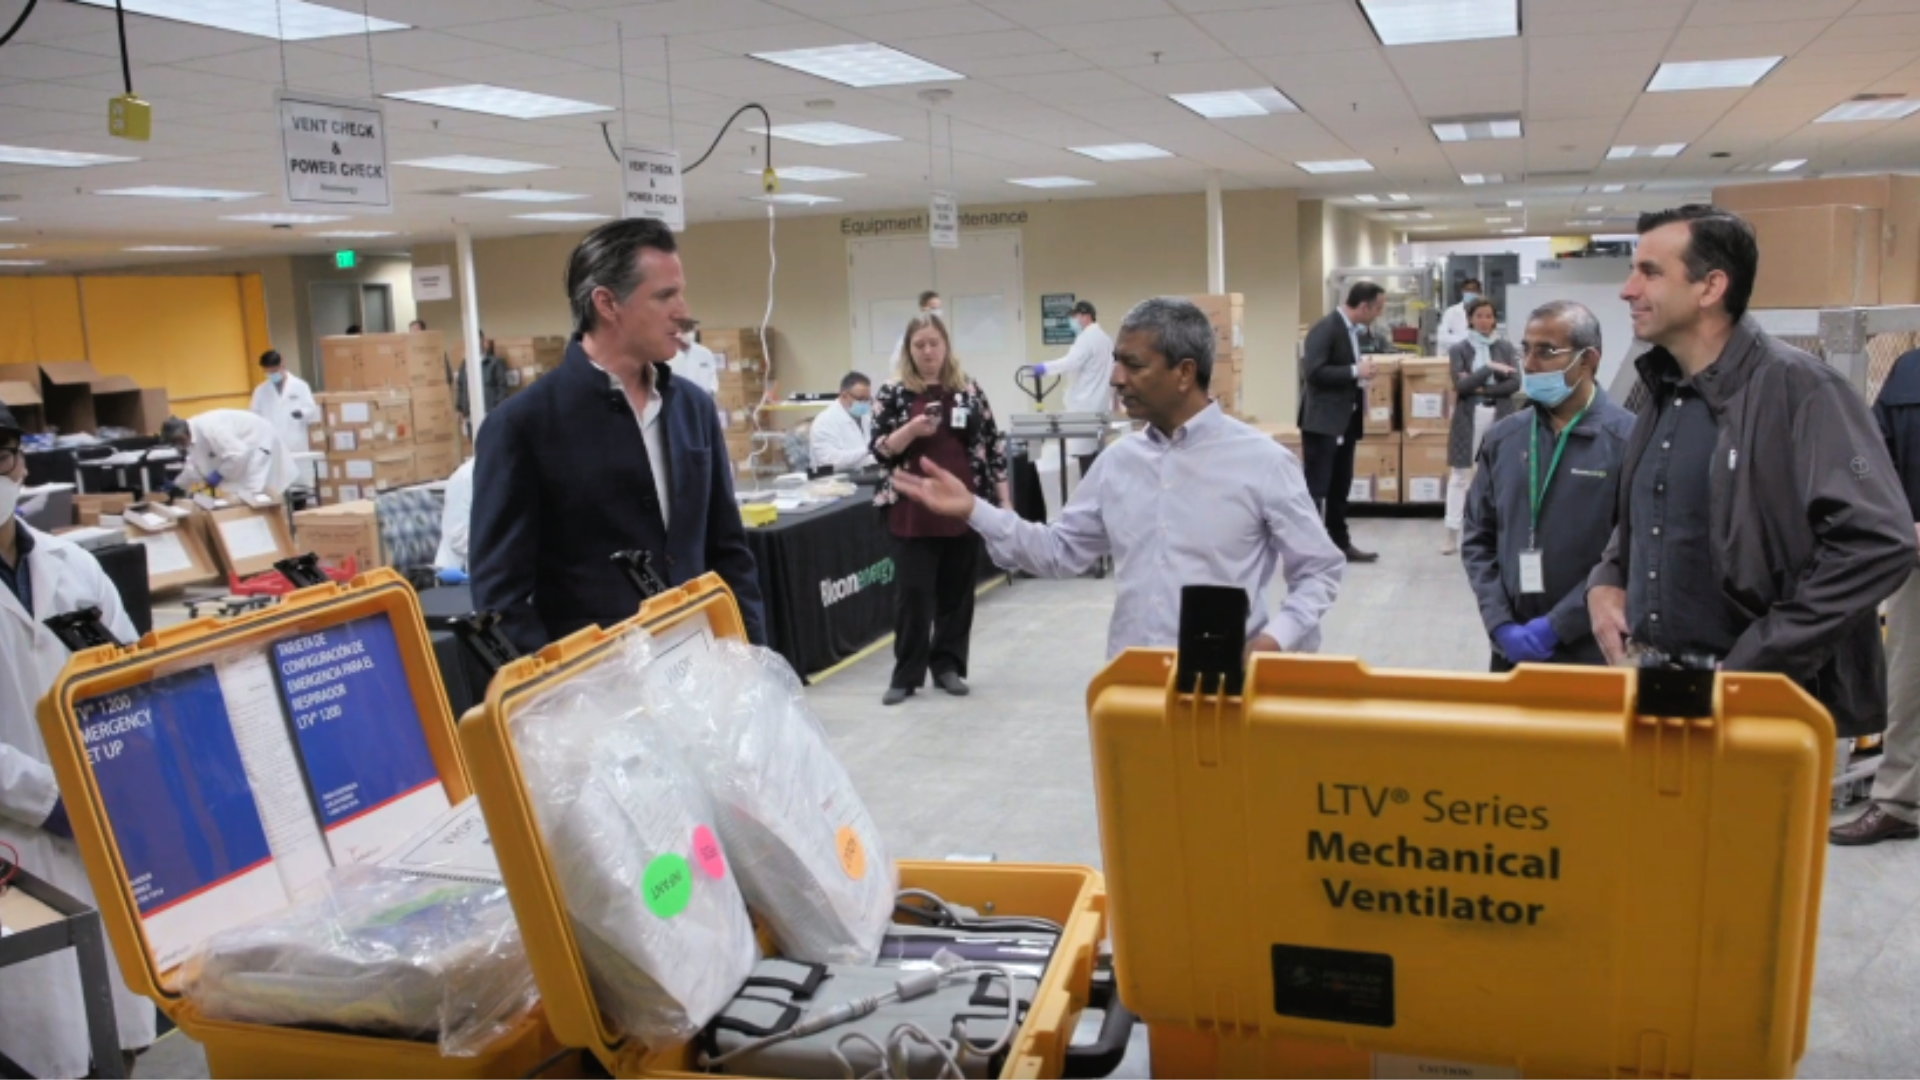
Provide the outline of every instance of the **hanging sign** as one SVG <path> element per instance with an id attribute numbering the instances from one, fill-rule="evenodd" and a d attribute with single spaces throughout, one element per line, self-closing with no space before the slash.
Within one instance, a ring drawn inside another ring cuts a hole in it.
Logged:
<path id="1" fill-rule="evenodd" d="M 623 218 L 643 218 L 661 221 L 674 231 L 684 231 L 686 224 L 679 153 L 672 149 L 643 146 L 627 146 L 623 153 L 624 187 Z"/>
<path id="2" fill-rule="evenodd" d="M 412 271 L 414 290 L 414 300 L 419 301 L 444 301 L 453 299 L 453 287 L 449 265 L 415 266 Z"/>
<path id="3" fill-rule="evenodd" d="M 929 231 L 931 247 L 953 249 L 959 247 L 959 232 L 960 218 L 956 197 L 951 192 L 933 191 L 929 216 Z"/>
<path id="4" fill-rule="evenodd" d="M 392 204 L 383 107 L 370 101 L 330 98 L 297 91 L 279 90 L 274 94 L 281 135 L 285 199 L 290 206 L 348 208 L 364 212 L 391 212 Z"/>

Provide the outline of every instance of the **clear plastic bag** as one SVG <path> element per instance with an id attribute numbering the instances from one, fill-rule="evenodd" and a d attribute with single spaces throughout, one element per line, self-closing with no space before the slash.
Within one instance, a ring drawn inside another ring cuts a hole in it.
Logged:
<path id="1" fill-rule="evenodd" d="M 648 716 L 642 689 L 652 651 L 647 635 L 634 632 L 597 664 L 539 694 L 514 715 L 512 731 L 524 774 L 596 995 L 618 1028 L 657 1049 L 689 1040 L 727 1005 L 749 975 L 759 955 L 753 927 L 717 833 L 706 795 L 670 742 Z"/>
<path id="2" fill-rule="evenodd" d="M 648 702 L 657 720 L 696 769 L 719 816 L 720 834 L 750 907 L 769 926 L 785 959 L 861 966 L 874 962 L 893 916 L 898 874 L 872 818 L 807 703 L 800 682 L 782 656 L 765 649 L 723 639 L 686 660 L 650 683 Z"/>
<path id="3" fill-rule="evenodd" d="M 444 1056 L 476 1056 L 520 1024 L 540 1000 L 505 887 L 417 877 L 367 865 L 332 869 L 304 901 L 273 915 L 215 934 L 201 942 L 181 967 L 181 992 L 210 1018 L 270 1025 L 338 1028 L 362 1034 L 422 1040 L 436 1037 Z"/>

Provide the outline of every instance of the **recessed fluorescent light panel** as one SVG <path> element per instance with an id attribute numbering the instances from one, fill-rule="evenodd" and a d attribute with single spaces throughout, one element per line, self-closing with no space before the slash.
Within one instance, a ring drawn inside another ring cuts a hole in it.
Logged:
<path id="1" fill-rule="evenodd" d="M 69 168 L 135 162 L 138 158 L 37 148 L 0 145 L 0 164 L 12 164 L 36 166 Z"/>
<path id="2" fill-rule="evenodd" d="M 496 190 L 464 193 L 463 197 L 514 202 L 549 203 L 577 200 L 587 198 L 585 194 L 568 193 L 533 189 L 500 189 Z"/>
<path id="3" fill-rule="evenodd" d="M 16 250 L 26 248 L 28 245 L 24 243 L 0 243 L 0 250 Z"/>
<path id="4" fill-rule="evenodd" d="M 858 88 L 959 80 L 965 78 L 961 74 L 880 44 L 865 43 L 749 54 L 754 58 L 851 87 Z"/>
<path id="5" fill-rule="evenodd" d="M 140 253 L 184 253 L 207 252 L 220 250 L 216 247 L 208 246 L 167 245 L 145 245 L 125 248 L 125 252 Z"/>
<path id="6" fill-rule="evenodd" d="M 1013 178 L 1008 180 L 1009 183 L 1030 188 L 1065 188 L 1085 186 L 1094 186 L 1094 182 L 1070 176 L 1045 176 L 1041 177 Z"/>
<path id="7" fill-rule="evenodd" d="M 465 155 L 446 156 L 394 162 L 396 165 L 447 171 L 495 175 L 512 174 L 546 170 L 554 167 L 548 165 L 504 159 Z"/>
<path id="8" fill-rule="evenodd" d="M 1340 160 L 1305 161 L 1295 163 L 1297 167 L 1308 173 L 1317 175 L 1324 174 L 1374 171 L 1371 163 L 1363 159 L 1344 159 Z M 1391 196 L 1396 201 L 1405 201 L 1400 198 Z"/>
<path id="9" fill-rule="evenodd" d="M 1479 186 L 1485 184 L 1499 184 L 1504 182 L 1504 174 L 1460 174 L 1462 182 L 1470 186 Z"/>
<path id="10" fill-rule="evenodd" d="M 1591 214 L 1601 214 L 1605 212 L 1606 208 L 1603 206 L 1591 206 L 1586 208 L 1586 213 Z"/>
<path id="11" fill-rule="evenodd" d="M 1430 127 L 1437 139 L 1445 143 L 1492 140 L 1508 140 L 1521 138 L 1523 134 L 1522 124 L 1518 117 L 1503 117 L 1463 118 L 1431 121 Z"/>
<path id="12" fill-rule="evenodd" d="M 1567 225 L 1571 227 L 1584 228 L 1598 227 L 1602 225 L 1602 221 L 1597 219 L 1580 219 L 1578 220 L 1568 220 Z"/>
<path id="13" fill-rule="evenodd" d="M 322 224 L 347 220 L 347 216 L 280 212 L 266 212 L 242 215 L 223 215 L 221 220 L 250 223 L 301 225 L 306 224 Z"/>
<path id="14" fill-rule="evenodd" d="M 1487 217 L 1485 223 L 1492 224 L 1510 224 L 1514 220 L 1510 217 Z"/>
<path id="15" fill-rule="evenodd" d="M 401 235 L 392 231 L 364 230 L 335 230 L 316 232 L 307 235 L 317 238 L 344 239 L 358 239 L 377 238 Z"/>
<path id="16" fill-rule="evenodd" d="M 607 220 L 609 215 L 585 212 L 553 211 L 514 215 L 515 220 L 524 220 L 550 222 L 586 222 Z"/>
<path id="17" fill-rule="evenodd" d="M 1411 201 L 1410 195 L 1402 193 L 1389 193 L 1388 198 L 1392 201 L 1402 203 Z"/>
<path id="18" fill-rule="evenodd" d="M 483 84 L 467 85 L 385 93 L 383 97 L 415 103 L 517 119 L 533 119 L 607 111 L 609 106 Z"/>
<path id="19" fill-rule="evenodd" d="M 1275 88 L 1266 88 L 1195 93 L 1170 94 L 1171 99 L 1201 116 L 1211 119 L 1225 119 L 1296 113 L 1299 107 Z"/>
<path id="20" fill-rule="evenodd" d="M 237 201 L 258 197 L 263 193 L 202 188 L 163 186 L 141 186 L 125 188 L 96 190 L 96 195 L 208 201 Z"/>
<path id="21" fill-rule="evenodd" d="M 15 217 L 5 216 L 0 216 L 0 223 L 9 222 L 13 222 L 19 220 Z"/>
<path id="22" fill-rule="evenodd" d="M 1069 147 L 1070 151 L 1098 160 L 1108 162 L 1142 160 L 1172 157 L 1172 153 L 1156 146 L 1142 143 L 1124 143 L 1082 147 Z"/>
<path id="23" fill-rule="evenodd" d="M 748 197 L 746 201 L 750 201 L 786 205 L 800 205 L 809 206 L 843 201 L 834 197 L 803 193 L 779 193 L 775 194 Z"/>
<path id="24" fill-rule="evenodd" d="M 1815 119 L 1816 123 L 1887 121 L 1902 119 L 1920 111 L 1920 100 L 1892 99 L 1893 100 L 1850 101 L 1837 106 Z"/>
<path id="25" fill-rule="evenodd" d="M 1768 167 L 1767 171 L 1775 173 L 1791 172 L 1807 165 L 1807 159 L 1793 159 L 1778 162 Z"/>
<path id="26" fill-rule="evenodd" d="M 298 41 L 410 29 L 409 25 L 299 0 L 157 0 L 124 0 L 124 11 L 132 13 L 275 40 Z M 114 10 L 114 0 L 79 0 L 87 5 Z"/>
<path id="27" fill-rule="evenodd" d="M 1626 184 L 1606 184 L 1601 189 L 1602 193 L 1612 194 L 1626 191 Z"/>
<path id="28" fill-rule="evenodd" d="M 1376 204 L 1380 202 L 1380 197 L 1373 195 L 1357 195 L 1353 198 L 1358 202 L 1368 204 Z"/>
<path id="29" fill-rule="evenodd" d="M 1517 209 L 1522 207 L 1524 204 L 1523 200 L 1517 199 L 1506 200 L 1505 205 L 1509 208 Z"/>
<path id="30" fill-rule="evenodd" d="M 1755 58 L 1709 61 L 1669 63 L 1661 64 L 1647 86 L 1646 92 L 1663 92 L 1752 87 L 1782 61 L 1780 56 Z"/>
<path id="31" fill-rule="evenodd" d="M 1676 157 L 1683 153 L 1688 144 L 1680 143 L 1655 146 L 1622 145 L 1611 147 L 1606 156 L 1608 160 L 1619 160 L 1650 157 L 1663 158 Z"/>
<path id="32" fill-rule="evenodd" d="M 1382 44 L 1388 46 L 1516 37 L 1520 31 L 1518 0 L 1360 0 L 1360 6 Z"/>
<path id="33" fill-rule="evenodd" d="M 801 165 L 777 167 L 775 171 L 779 179 L 803 182 L 821 182 L 847 179 L 862 178 L 865 174 L 822 167 Z M 757 176 L 763 175 L 761 169 L 748 168 L 741 170 L 743 174 Z"/>
<path id="34" fill-rule="evenodd" d="M 837 146 L 899 141 L 899 137 L 835 122 L 817 122 L 773 126 L 770 132 L 766 127 L 750 128 L 756 133 L 818 146 Z"/>
<path id="35" fill-rule="evenodd" d="M 0 259 L 0 267 L 29 267 L 46 265 L 45 260 L 26 260 Z"/>
<path id="36" fill-rule="evenodd" d="M 1525 232 L 1524 228 L 1519 228 L 1509 228 L 1501 229 L 1500 232 L 1505 235 L 1519 235 Z"/>

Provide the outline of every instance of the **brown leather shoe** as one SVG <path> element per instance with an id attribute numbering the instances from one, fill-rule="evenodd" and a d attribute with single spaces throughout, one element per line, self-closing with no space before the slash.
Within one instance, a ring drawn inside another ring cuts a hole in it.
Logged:
<path id="1" fill-rule="evenodd" d="M 1829 833 L 1830 843 L 1842 846 L 1866 846 L 1889 840 L 1909 840 L 1920 838 L 1920 826 L 1897 818 L 1875 805 L 1854 821 L 1832 828 Z"/>

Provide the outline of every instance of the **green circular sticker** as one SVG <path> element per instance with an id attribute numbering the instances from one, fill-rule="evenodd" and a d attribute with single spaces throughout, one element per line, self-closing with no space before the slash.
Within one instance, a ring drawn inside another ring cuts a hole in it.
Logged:
<path id="1" fill-rule="evenodd" d="M 644 901 L 651 912 L 662 919 L 670 919 L 683 912 L 690 902 L 693 883 L 691 867 L 687 859 L 677 854 L 665 854 L 655 858 L 646 868 L 641 887 Z"/>

